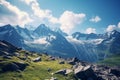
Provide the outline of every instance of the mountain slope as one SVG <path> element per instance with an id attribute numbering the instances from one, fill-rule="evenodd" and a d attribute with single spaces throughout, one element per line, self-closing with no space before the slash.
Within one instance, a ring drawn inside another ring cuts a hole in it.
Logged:
<path id="1" fill-rule="evenodd" d="M 44 24 L 42 24 L 38 26 L 33 32 L 33 33 L 36 37 L 40 37 L 50 35 L 48 34 L 53 32 L 49 29 L 51 28 L 49 28 Z"/>
<path id="2" fill-rule="evenodd" d="M 65 57 L 73 57 L 78 56 L 74 53 L 76 52 L 72 45 L 67 41 L 65 37 L 58 32 L 55 32 L 50 29 L 44 25 L 42 23 L 39 27 L 38 25 L 38 28 L 33 31 L 34 37 L 35 35 L 34 41 L 30 42 L 29 41 L 25 44 L 33 48 L 36 48 L 36 51 L 41 50 L 41 52 L 47 52 L 52 54 L 50 55 Z"/>
<path id="3" fill-rule="evenodd" d="M 84 40 L 97 39 L 101 36 L 98 35 L 93 33 L 89 34 L 82 33 L 78 32 L 76 32 L 72 34 L 72 37 L 77 39 L 78 40 Z"/>
<path id="4" fill-rule="evenodd" d="M 23 43 L 23 39 L 12 26 L 8 24 L 9 25 L 7 25 L 0 27 L 0 40 L 4 40 L 9 42 L 16 46 L 21 47 L 22 47 L 24 42 Z"/>
<path id="5" fill-rule="evenodd" d="M 86 50 L 82 49 L 84 51 L 88 51 L 88 52 L 84 52 L 84 53 L 88 54 L 92 52 L 89 51 L 88 50 L 90 49 L 90 50 L 94 50 L 93 51 L 92 53 L 98 55 L 97 56 L 97 60 L 102 60 L 108 57 L 109 56 L 120 54 L 119 51 L 120 53 L 120 44 L 119 46 L 120 42 L 120 32 L 113 30 L 115 31 L 108 32 L 104 34 L 83 34 L 79 32 L 77 32 L 72 35 L 73 39 L 75 39 L 82 42 L 83 44 L 84 42 L 84 46 L 86 45 L 91 47 L 85 47 L 85 49 L 87 49 L 87 50 Z M 82 48 L 82 45 L 81 46 Z"/>
<path id="6" fill-rule="evenodd" d="M 30 32 L 27 28 L 22 28 L 18 25 L 14 27 L 18 34 L 23 37 L 24 40 L 33 40 L 32 34 L 31 30 Z"/>
<path id="7" fill-rule="evenodd" d="M 90 62 L 94 62 L 105 59 L 107 57 L 113 54 L 119 54 L 120 50 L 120 33 L 116 31 L 108 32 L 110 33 L 100 34 L 96 34 L 92 33 L 90 34 L 86 34 L 78 32 L 73 33 L 71 37 L 72 38 L 67 38 L 70 36 L 65 35 L 65 33 L 60 30 L 54 31 L 52 30 L 44 24 L 40 24 L 36 29 L 32 31 L 25 28 L 20 28 L 20 26 L 12 27 L 14 26 L 8 25 L 7 25 L 0 27 L 0 40 L 4 40 L 9 42 L 18 47 L 21 47 L 26 50 L 39 52 L 43 52 L 48 53 L 55 56 L 60 56 L 65 58 L 70 57 L 76 57 L 82 60 L 88 61 Z"/>
<path id="8" fill-rule="evenodd" d="M 109 56 L 116 55 L 120 54 L 119 51 L 120 53 L 120 44 L 119 46 L 120 42 L 120 33 L 116 31 L 111 31 L 113 32 L 106 33 L 107 37 L 108 38 L 106 38 L 101 42 L 102 43 L 97 46 L 98 52 L 99 55 L 103 57 L 104 56 L 105 57 Z"/>
<path id="9" fill-rule="evenodd" d="M 120 55 L 113 55 L 103 60 L 98 62 L 98 64 L 102 64 L 110 66 L 120 66 Z"/>
<path id="10" fill-rule="evenodd" d="M 9 55 L 7 54 L 2 55 L 1 52 L 0 53 L 0 80 L 10 80 L 14 79 L 21 80 L 39 80 L 50 79 L 53 75 L 51 75 L 51 73 L 55 73 L 58 70 L 62 69 L 66 69 L 67 67 L 67 69 L 71 68 L 71 65 L 67 63 L 61 64 L 63 65 L 59 64 L 59 61 L 62 61 L 62 59 L 59 59 L 55 58 L 55 60 L 50 59 L 53 58 L 44 54 L 41 55 L 36 53 L 30 52 L 24 50 L 16 49 L 18 48 L 9 43 L 4 41 L 0 41 L 0 50 L 1 51 L 6 52 L 7 52 L 10 54 Z M 57 79 L 62 80 L 66 80 L 66 78 L 70 79 L 71 78 L 75 78 L 71 76 L 72 77 L 66 76 L 66 77 L 62 75 L 56 74 L 54 74 L 54 78 L 55 77 L 57 77 Z M 39 58 L 40 58 L 40 61 L 36 62 L 33 61 L 38 58 Z M 20 68 L 26 68 L 23 71 L 18 69 L 22 69 Z M 49 73 L 48 71 L 49 67 L 51 69 Z M 16 54 L 17 55 L 12 55 L 12 54 Z M 27 67 L 24 66 L 27 65 Z M 10 53 L 8 52 L 10 52 L 12 53 Z"/>
<path id="11" fill-rule="evenodd" d="M 15 51 L 14 50 L 11 54 L 13 53 L 17 55 L 11 55 L 3 54 L 5 55 L 0 55 L 0 80 L 52 80 L 56 79 L 61 80 L 90 80 L 88 79 L 97 80 L 119 80 L 120 74 L 120 70 L 118 66 L 115 67 L 115 68 L 104 65 L 100 65 L 88 63 L 84 61 L 84 62 L 76 58 L 69 58 L 65 59 L 58 57 L 54 57 L 49 55 L 45 53 L 46 54 L 40 54 L 33 52 L 31 52 L 19 49 L 16 49 L 17 47 L 14 46 L 7 42 L 1 41 L 0 42 L 0 49 L 1 47 L 3 48 L 4 46 L 4 51 L 10 51 L 15 48 Z"/>

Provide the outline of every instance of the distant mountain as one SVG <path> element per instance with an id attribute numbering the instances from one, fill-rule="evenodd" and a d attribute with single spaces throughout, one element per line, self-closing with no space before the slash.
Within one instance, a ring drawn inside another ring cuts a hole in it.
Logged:
<path id="1" fill-rule="evenodd" d="M 89 34 L 82 33 L 78 32 L 76 32 L 72 34 L 73 38 L 76 38 L 78 40 L 84 40 L 97 39 L 99 38 L 99 35 L 93 33 Z"/>
<path id="2" fill-rule="evenodd" d="M 91 57 L 91 54 L 89 53 L 96 54 L 96 58 L 94 58 L 98 60 L 101 59 L 99 60 L 106 58 L 106 57 L 118 54 L 120 54 L 120 44 L 119 46 L 120 42 L 120 32 L 119 32 L 115 30 L 114 31 L 103 33 L 105 34 L 95 34 L 93 33 L 89 34 L 85 34 L 78 32 L 72 34 L 72 37 L 78 40 L 79 41 L 81 42 L 78 42 L 77 43 L 76 47 L 78 44 L 79 43 L 79 48 L 80 46 L 79 50 L 84 51 L 86 51 L 83 53 L 90 54 Z M 84 47 L 84 49 L 82 48 L 81 50 L 81 47 Z M 89 46 L 89 48 L 87 47 L 85 46 Z M 92 53 L 91 51 L 92 49 Z M 87 50 L 84 50 L 85 49 Z"/>
<path id="3" fill-rule="evenodd" d="M 62 35 L 63 36 L 68 36 L 68 34 L 64 32 L 59 28 L 58 28 L 55 30 L 54 31 Z"/>
<path id="4" fill-rule="evenodd" d="M 93 62 L 98 61 L 114 54 L 120 54 L 119 51 L 120 53 L 120 33 L 116 31 L 109 32 L 102 34 L 96 34 L 94 33 L 88 34 L 77 32 L 74 33 L 70 36 L 69 36 L 65 33 L 59 29 L 52 31 L 54 30 L 52 30 L 44 24 L 40 24 L 35 30 L 30 30 L 26 28 L 22 28 L 19 26 L 14 27 L 10 25 L 7 25 L 0 27 L 0 40 L 4 40 L 9 42 L 18 47 L 22 47 L 24 49 L 31 51 L 41 52 L 48 53 L 55 56 L 68 57 L 76 57 L 82 60 L 89 61 L 89 62 Z"/>
<path id="5" fill-rule="evenodd" d="M 31 34 L 32 34 L 32 31 L 31 31 L 26 28 L 22 28 L 18 25 L 14 27 L 19 35 L 23 37 L 23 39 L 28 40 L 33 40 L 33 38 Z"/>
<path id="6" fill-rule="evenodd" d="M 23 41 L 24 41 L 23 37 L 21 35 L 20 37 L 20 33 L 19 35 L 16 30 L 15 31 L 15 27 L 14 29 L 11 25 L 7 24 L 9 25 L 6 25 L 2 27 L 0 27 L 0 40 L 4 40 L 9 42 L 12 43 L 12 44 L 17 46 L 18 47 L 22 47 L 24 43 Z"/>
<path id="7" fill-rule="evenodd" d="M 86 40 L 86 38 L 87 34 L 82 33 L 78 32 L 76 32 L 72 34 L 72 37 L 77 39 L 78 40 Z"/>
<path id="8" fill-rule="evenodd" d="M 114 31 L 113 31 L 111 36 L 109 37 L 114 41 L 112 41 L 110 49 L 110 52 L 116 54 L 120 54 L 120 32 Z"/>
<path id="9" fill-rule="evenodd" d="M 101 44 L 98 45 L 98 48 L 100 50 L 100 52 L 102 51 L 103 52 L 110 53 L 104 56 L 114 55 L 114 54 L 120 54 L 120 32 L 116 31 L 115 29 L 114 31 L 108 32 L 104 34 L 106 35 L 106 38 L 101 42 Z M 111 54 L 110 54 L 111 53 Z"/>
<path id="10" fill-rule="evenodd" d="M 33 32 L 34 40 L 31 42 L 26 43 L 26 45 L 30 46 L 30 47 L 38 49 L 35 51 L 42 51 L 51 53 L 52 55 L 66 57 L 72 57 L 74 56 L 75 58 L 76 54 L 72 54 L 76 51 L 75 50 L 73 47 L 66 39 L 63 35 L 60 35 L 62 34 L 56 31 L 52 31 L 50 28 L 43 24 L 42 24 L 36 28 Z M 37 41 L 38 43 L 35 42 Z"/>
<path id="11" fill-rule="evenodd" d="M 56 56 L 69 57 L 74 57 L 78 55 L 72 53 L 76 52 L 75 51 L 75 50 L 71 44 L 67 41 L 65 37 L 58 32 L 52 31 L 50 28 L 43 24 L 42 24 L 35 29 L 36 30 L 31 31 L 25 28 L 21 28 L 20 26 L 16 26 L 14 27 L 10 25 L 7 25 L 0 27 L 0 40 L 4 40 L 9 42 L 18 47 L 23 47 L 21 48 L 25 49 L 32 51 L 43 52 L 48 52 L 52 55 Z"/>
<path id="12" fill-rule="evenodd" d="M 40 37 L 49 35 L 49 34 L 54 32 L 48 27 L 44 24 L 42 24 L 38 26 L 33 32 L 33 33 L 36 37 Z"/>

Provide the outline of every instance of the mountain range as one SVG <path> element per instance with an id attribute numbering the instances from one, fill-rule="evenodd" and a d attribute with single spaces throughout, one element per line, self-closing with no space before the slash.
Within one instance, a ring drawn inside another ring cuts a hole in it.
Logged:
<path id="1" fill-rule="evenodd" d="M 96 34 L 94 33 L 88 34 L 77 32 L 76 32 L 71 35 L 67 35 L 66 33 L 62 32 L 63 31 L 59 29 L 57 30 L 53 30 L 48 27 L 44 24 L 39 25 L 35 30 L 30 30 L 26 28 L 21 28 L 18 24 L 17 26 L 13 26 L 8 24 L 9 25 L 1 26 L 0 29 L 0 40 L 4 40 L 11 43 L 16 46 L 19 47 L 20 47 L 26 50 L 33 51 L 41 53 L 42 52 L 47 53 L 54 56 L 60 56 L 64 58 L 71 57 L 76 57 L 80 59 L 81 60 L 92 62 L 94 62 L 105 59 L 105 58 L 110 56 L 113 55 L 120 55 L 120 32 L 116 31 L 116 30 L 109 32 L 107 32 L 103 34 Z"/>
<path id="2" fill-rule="evenodd" d="M 120 80 L 120 56 L 116 56 L 112 57 L 112 61 L 111 62 L 111 58 L 105 59 L 108 60 L 109 60 L 109 62 L 103 61 L 96 64 L 97 63 L 90 63 L 83 61 L 80 60 L 76 58 L 64 58 L 52 56 L 48 54 L 41 54 L 34 52 L 27 51 L 17 47 L 5 41 L 0 40 L 0 76 L 0 80 L 21 80 Z M 103 65 L 104 62 L 107 65 Z M 112 66 L 107 66 L 110 65 Z M 32 77 L 29 77 L 30 76 Z"/>

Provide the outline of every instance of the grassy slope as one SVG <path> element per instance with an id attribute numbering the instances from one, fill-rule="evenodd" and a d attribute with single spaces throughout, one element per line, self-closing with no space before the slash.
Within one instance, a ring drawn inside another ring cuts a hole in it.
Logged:
<path id="1" fill-rule="evenodd" d="M 120 66 L 120 55 L 115 55 L 117 56 L 114 56 L 107 58 L 105 60 L 98 62 L 101 64 L 103 64 L 111 66 Z"/>
<path id="2" fill-rule="evenodd" d="M 27 60 L 24 60 L 26 61 L 20 59 L 17 57 L 12 57 L 12 59 L 4 59 L 1 57 L 0 56 L 0 60 L 5 60 L 1 62 L 0 63 L 3 64 L 3 63 L 6 64 L 12 62 L 24 62 L 29 64 L 25 70 L 20 72 L 10 72 L 0 73 L 0 80 L 41 80 L 50 79 L 51 77 L 55 77 L 60 80 L 70 80 L 70 78 L 71 76 L 55 75 L 56 74 L 52 75 L 51 73 L 53 73 L 58 70 L 66 68 L 71 68 L 71 65 L 67 64 L 68 63 L 63 64 L 59 64 L 59 60 L 51 61 L 47 61 L 45 60 L 49 57 L 44 55 L 41 56 L 42 60 L 41 62 L 33 62 L 29 60 L 33 60 L 32 59 L 37 57 L 40 56 L 36 54 L 32 56 L 29 55 Z M 19 56 L 22 58 L 25 52 L 23 51 L 18 53 L 22 54 Z M 47 69 L 50 68 L 53 70 L 50 72 L 48 72 Z"/>

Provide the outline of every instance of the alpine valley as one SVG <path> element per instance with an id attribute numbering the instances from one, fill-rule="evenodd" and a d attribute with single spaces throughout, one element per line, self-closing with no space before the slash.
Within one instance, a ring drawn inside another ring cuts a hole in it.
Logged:
<path id="1" fill-rule="evenodd" d="M 25 50 L 41 53 L 46 53 L 53 56 L 58 56 L 64 58 L 69 58 L 76 57 L 80 60 L 86 61 L 89 62 L 97 62 L 105 59 L 112 56 L 120 55 L 120 32 L 119 32 L 115 30 L 111 31 L 112 32 L 107 32 L 103 34 L 96 34 L 94 33 L 88 34 L 77 32 L 76 32 L 71 35 L 67 34 L 63 32 L 59 29 L 53 30 L 49 28 L 49 27 L 44 24 L 39 25 L 35 30 L 30 30 L 26 28 L 21 28 L 18 24 L 17 26 L 13 26 L 9 24 L 8 25 L 2 26 L 0 28 L 0 40 L 3 40 L 8 42 L 12 44 L 17 47 L 19 47 Z"/>

